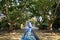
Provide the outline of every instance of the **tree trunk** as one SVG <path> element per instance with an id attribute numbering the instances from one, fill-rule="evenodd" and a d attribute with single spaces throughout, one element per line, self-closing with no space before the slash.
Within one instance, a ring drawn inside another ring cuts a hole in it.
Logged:
<path id="1" fill-rule="evenodd" d="M 8 21 L 9 24 L 10 22 L 9 26 L 9 29 L 12 30 L 12 28 L 10 28 L 14 25 L 10 23 L 12 22 L 11 21 L 8 14 L 8 0 L 6 0 L 6 17 Z"/>
<path id="2" fill-rule="evenodd" d="M 52 24 L 53 26 L 52 22 L 50 25 L 49 23 L 49 30 L 53 31 L 52 30 Z"/>
<path id="3" fill-rule="evenodd" d="M 8 22 L 10 20 L 8 14 L 8 0 L 6 0 L 6 15 Z"/>
<path id="4" fill-rule="evenodd" d="M 50 19 L 49 23 L 48 27 L 49 25 L 48 30 L 52 31 L 52 27 L 53 23 Z"/>
<path id="5" fill-rule="evenodd" d="M 9 29 L 12 30 L 13 28 L 12 29 L 13 25 L 11 23 Z"/>

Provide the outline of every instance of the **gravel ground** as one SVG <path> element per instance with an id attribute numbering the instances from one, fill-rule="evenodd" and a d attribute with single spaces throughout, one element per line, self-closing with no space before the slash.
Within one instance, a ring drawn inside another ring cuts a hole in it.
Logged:
<path id="1" fill-rule="evenodd" d="M 14 31 L 10 33 L 4 32 L 0 33 L 0 40 L 21 40 L 21 38 L 24 32 L 24 30 L 17 30 L 19 31 Z M 35 31 L 40 40 L 60 40 L 60 33 L 52 33 L 44 32 L 44 33 L 41 31 Z"/>

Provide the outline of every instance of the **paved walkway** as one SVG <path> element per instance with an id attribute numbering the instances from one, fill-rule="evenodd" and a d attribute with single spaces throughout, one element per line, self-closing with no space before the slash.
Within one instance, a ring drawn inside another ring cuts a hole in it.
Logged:
<path id="1" fill-rule="evenodd" d="M 24 30 L 20 30 L 16 31 L 14 33 L 14 31 L 10 33 L 6 33 L 4 32 L 5 33 L 0 35 L 0 40 L 21 40 L 21 38 L 24 32 Z M 60 33 L 41 33 L 43 32 L 36 30 L 38 31 L 35 31 L 37 35 L 40 39 L 41 40 L 60 40 Z"/>

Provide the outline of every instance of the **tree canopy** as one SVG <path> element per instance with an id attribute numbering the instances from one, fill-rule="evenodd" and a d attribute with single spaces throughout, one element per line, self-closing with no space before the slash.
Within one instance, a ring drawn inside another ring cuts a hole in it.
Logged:
<path id="1" fill-rule="evenodd" d="M 31 19 L 31 18 L 36 16 L 37 20 L 38 20 L 40 16 L 43 18 L 43 22 L 42 23 L 38 21 L 36 21 L 40 23 L 38 24 L 42 24 L 47 23 L 49 27 L 50 30 L 52 26 L 50 25 L 53 25 L 54 22 L 57 17 L 60 17 L 59 13 L 60 11 L 59 7 L 60 9 L 59 5 L 60 7 L 60 1 L 58 0 L 1 0 L 0 3 L 0 12 L 3 12 L 6 16 L 6 18 L 9 24 L 10 23 L 12 25 L 13 25 L 17 22 L 21 24 L 21 23 L 25 23 L 27 21 L 25 20 Z"/>

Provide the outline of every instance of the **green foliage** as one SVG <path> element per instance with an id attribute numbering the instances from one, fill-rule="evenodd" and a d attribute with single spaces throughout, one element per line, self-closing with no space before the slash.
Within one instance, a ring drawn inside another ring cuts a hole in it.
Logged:
<path id="1" fill-rule="evenodd" d="M 41 23 L 48 23 L 49 20 L 48 19 L 46 16 L 49 15 L 50 17 L 55 15 L 54 14 L 53 15 L 54 11 L 50 16 L 48 12 L 49 12 L 50 9 L 51 11 L 55 8 L 52 6 L 54 6 L 56 2 L 57 4 L 59 0 L 20 0 L 22 1 L 18 0 L 20 1 L 12 0 L 14 1 L 10 0 L 7 0 L 8 2 L 8 15 L 11 21 L 13 21 L 21 23 L 20 24 L 25 22 L 26 20 L 30 19 L 35 16 L 40 17 L 38 16 L 42 16 L 44 21 L 44 22 Z M 0 2 L 0 11 L 4 11 L 2 12 L 6 11 L 6 0 L 3 0 Z M 38 22 L 36 22 L 36 25 L 41 24 Z M 60 14 L 57 12 L 56 13 L 58 13 L 54 16 L 58 15 L 57 16 Z M 6 23 L 3 23 L 3 25 L 6 25 Z M 60 9 L 58 7 L 58 10 L 57 11 Z M 30 13 L 31 14 L 28 13 L 29 11 Z M 52 9 L 52 7 L 53 7 L 53 8 Z M 17 18 L 18 18 L 18 19 L 17 20 Z M 15 21 L 15 20 L 16 20 L 17 21 Z"/>
<path id="2" fill-rule="evenodd" d="M 8 27 L 8 23 L 7 20 L 3 19 L 1 23 L 1 27 L 2 25 L 1 30 L 5 30 L 8 29 L 9 25 Z"/>

